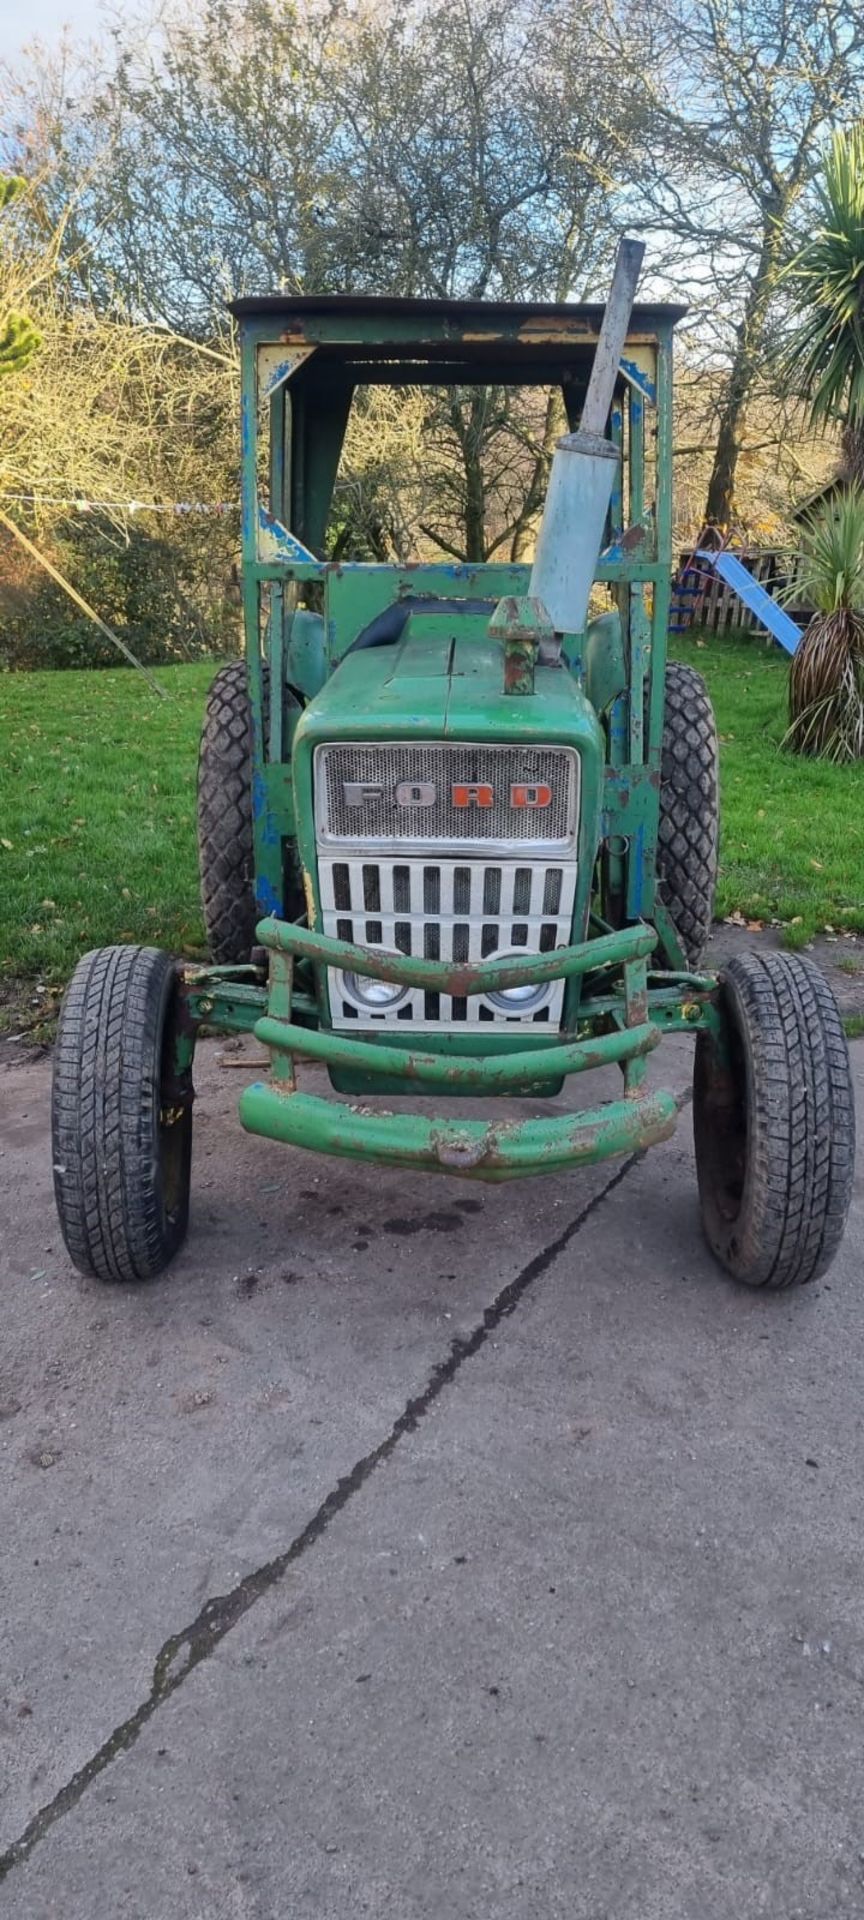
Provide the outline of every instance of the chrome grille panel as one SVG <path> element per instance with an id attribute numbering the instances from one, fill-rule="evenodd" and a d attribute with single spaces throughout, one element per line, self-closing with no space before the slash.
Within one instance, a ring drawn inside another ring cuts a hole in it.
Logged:
<path id="1" fill-rule="evenodd" d="M 316 827 L 319 844 L 389 848 L 409 841 L 413 852 L 449 849 L 456 844 L 488 854 L 497 851 L 513 854 L 521 848 L 543 851 L 574 849 L 579 807 L 579 756 L 571 747 L 378 741 L 371 743 L 339 742 L 318 747 L 314 755 Z M 495 794 L 492 806 L 454 807 L 450 792 L 456 784 L 490 786 Z M 509 791 L 514 784 L 549 786 L 552 798 L 547 806 L 514 808 Z M 435 794 L 431 804 L 399 806 L 394 798 L 397 785 Z M 345 789 L 378 786 L 382 791 L 349 805 Z"/>
<path id="2" fill-rule="evenodd" d="M 523 948 L 527 952 L 549 951 L 570 943 L 577 865 L 572 861 L 521 864 L 517 859 L 495 863 L 470 860 L 426 860 L 414 857 L 385 861 L 320 855 L 319 872 L 324 933 L 365 946 L 376 946 L 437 960 L 478 961 L 497 952 Z M 565 982 L 554 981 L 545 1004 L 537 1013 L 506 1013 L 481 996 L 459 999 L 412 989 L 400 1007 L 386 1011 L 358 1010 L 345 996 L 341 974 L 332 968 L 327 974 L 333 1027 L 355 1032 L 378 1025 L 433 1031 L 448 1023 L 473 1028 L 492 1025 L 560 1026 Z"/>

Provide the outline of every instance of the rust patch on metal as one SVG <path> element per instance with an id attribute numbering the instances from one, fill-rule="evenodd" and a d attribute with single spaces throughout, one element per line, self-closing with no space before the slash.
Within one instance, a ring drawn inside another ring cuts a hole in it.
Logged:
<path id="1" fill-rule="evenodd" d="M 645 526 L 638 522 L 626 529 L 619 539 L 617 543 L 623 554 L 635 558 L 642 550 L 647 550 L 651 543 L 649 532 Z"/>
<path id="2" fill-rule="evenodd" d="M 432 1135 L 431 1139 L 438 1161 L 443 1167 L 458 1171 L 469 1171 L 477 1168 L 491 1156 L 493 1133 L 491 1128 L 488 1133 L 479 1138 Z"/>

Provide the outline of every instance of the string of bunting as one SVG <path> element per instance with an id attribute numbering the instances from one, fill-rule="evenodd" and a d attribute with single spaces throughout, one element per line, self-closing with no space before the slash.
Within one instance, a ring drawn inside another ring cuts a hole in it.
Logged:
<path id="1" fill-rule="evenodd" d="M 138 512 L 167 513 L 177 515 L 197 513 L 223 515 L 236 511 L 234 503 L 175 502 L 171 503 L 134 500 L 94 500 L 77 497 L 52 496 L 39 493 L 9 492 L 0 492 L 0 499 L 17 503 L 35 505 L 51 505 L 74 510 L 84 513 L 94 511 L 123 511 L 133 515 Z"/>

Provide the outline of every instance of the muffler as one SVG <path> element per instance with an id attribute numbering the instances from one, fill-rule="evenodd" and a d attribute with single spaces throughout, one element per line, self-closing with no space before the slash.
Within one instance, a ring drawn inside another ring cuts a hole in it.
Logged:
<path id="1" fill-rule="evenodd" d="M 529 586 L 529 596 L 542 602 L 556 633 L 579 634 L 586 628 L 590 592 L 601 547 L 619 452 L 605 435 L 621 354 L 628 332 L 637 283 L 645 251 L 643 242 L 625 239 L 619 244 L 612 284 L 601 327 L 579 429 L 560 438 L 556 445 Z"/>

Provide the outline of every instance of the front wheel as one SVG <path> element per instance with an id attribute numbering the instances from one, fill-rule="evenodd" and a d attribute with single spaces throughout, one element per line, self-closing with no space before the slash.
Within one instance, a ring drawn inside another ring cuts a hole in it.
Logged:
<path id="1" fill-rule="evenodd" d="M 55 1049 L 52 1100 L 52 1136 L 55 1194 L 63 1240 L 76 1267 L 105 1281 L 142 1281 L 155 1275 L 172 1259 L 185 1238 L 188 1223 L 192 1128 L 191 1075 L 174 1061 L 178 974 L 171 956 L 153 948 L 114 946 L 90 952 L 79 962 L 64 998 Z"/>
<path id="2" fill-rule="evenodd" d="M 812 1281 L 825 1271 L 841 1243 L 851 1198 L 855 1145 L 854 1099 L 848 1049 L 834 995 L 820 970 L 804 957 L 776 952 L 748 952 L 733 959 L 721 980 L 722 1045 L 707 1031 L 697 1036 L 694 1078 L 694 1137 L 703 1228 L 712 1251 L 735 1278 L 753 1287 L 781 1288 Z"/>

